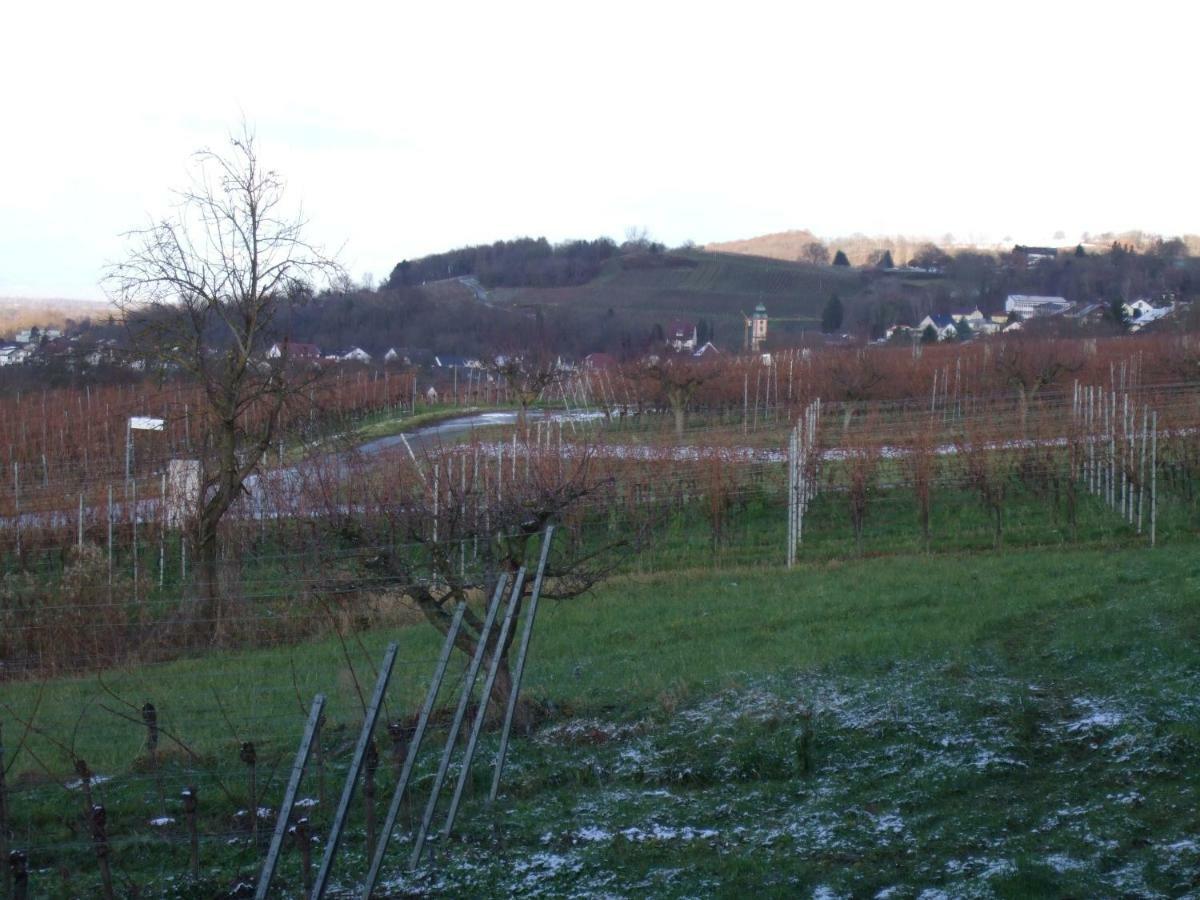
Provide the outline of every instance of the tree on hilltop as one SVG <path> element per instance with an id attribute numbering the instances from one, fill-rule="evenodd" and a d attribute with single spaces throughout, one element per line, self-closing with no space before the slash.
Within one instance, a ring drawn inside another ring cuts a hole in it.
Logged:
<path id="1" fill-rule="evenodd" d="M 818 241 L 814 241 L 805 244 L 801 251 L 801 260 L 812 265 L 827 265 L 829 261 L 829 252 L 825 245 Z"/>

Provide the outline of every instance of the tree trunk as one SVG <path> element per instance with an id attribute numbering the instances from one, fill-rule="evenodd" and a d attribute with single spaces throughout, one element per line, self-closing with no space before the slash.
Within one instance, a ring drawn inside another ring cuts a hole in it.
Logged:
<path id="1" fill-rule="evenodd" d="M 490 702 L 489 716 L 498 723 L 502 722 L 506 708 L 513 691 L 513 679 L 506 654 L 501 660 Z M 540 716 L 540 708 L 536 702 L 526 696 L 519 697 L 514 711 L 513 728 L 518 734 L 528 734 L 536 724 Z"/>
<path id="2" fill-rule="evenodd" d="M 216 640 L 223 629 L 223 613 L 221 597 L 219 562 L 219 547 L 215 526 L 202 521 L 198 527 L 196 554 L 197 560 L 196 568 L 199 591 L 198 625 L 204 630 L 209 630 Z"/>

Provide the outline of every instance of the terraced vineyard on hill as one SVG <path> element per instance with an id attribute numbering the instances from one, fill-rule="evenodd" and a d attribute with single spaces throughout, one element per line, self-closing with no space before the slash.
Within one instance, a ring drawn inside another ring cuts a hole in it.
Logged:
<path id="1" fill-rule="evenodd" d="M 759 302 L 765 303 L 776 327 L 789 331 L 819 327 L 821 311 L 831 293 L 837 291 L 844 301 L 852 299 L 866 289 L 860 272 L 750 257 L 696 252 L 616 259 L 594 281 L 582 286 L 551 288 L 524 288 L 495 291 L 498 301 L 510 305 L 570 306 L 579 309 L 592 309 L 601 314 L 611 309 L 646 327 L 676 318 L 707 318 L 714 323 L 719 344 L 736 348 L 741 339 L 742 311 L 748 312 Z"/>

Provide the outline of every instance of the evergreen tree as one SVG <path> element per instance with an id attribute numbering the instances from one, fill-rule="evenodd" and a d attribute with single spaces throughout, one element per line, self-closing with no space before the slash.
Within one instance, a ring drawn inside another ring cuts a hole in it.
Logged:
<path id="1" fill-rule="evenodd" d="M 844 310 L 839 295 L 835 292 L 830 297 L 824 308 L 822 316 L 822 331 L 826 333 L 832 333 L 840 330 L 844 316 Z"/>
<path id="2" fill-rule="evenodd" d="M 835 254 L 832 265 L 837 266 L 849 267 L 850 263 L 845 253 L 840 248 Z"/>
<path id="3" fill-rule="evenodd" d="M 892 256 L 889 250 L 885 250 L 879 262 L 878 267 L 882 269 L 891 269 L 895 268 Z"/>
<path id="4" fill-rule="evenodd" d="M 933 325 L 932 324 L 926 326 L 921 335 L 921 343 L 936 343 L 938 340 L 938 335 Z"/>
<path id="5" fill-rule="evenodd" d="M 1082 244 L 1080 244 L 1075 248 L 1074 255 L 1077 258 L 1083 258 L 1087 255 Z"/>
<path id="6" fill-rule="evenodd" d="M 972 336 L 973 332 L 969 322 L 964 318 L 955 323 L 955 327 L 958 339 L 964 341 L 969 340 Z"/>
<path id="7" fill-rule="evenodd" d="M 1124 327 L 1128 325 L 1128 317 L 1125 311 L 1123 300 L 1119 297 L 1115 297 L 1109 302 L 1108 313 L 1108 317 L 1115 323 L 1120 326 Z"/>

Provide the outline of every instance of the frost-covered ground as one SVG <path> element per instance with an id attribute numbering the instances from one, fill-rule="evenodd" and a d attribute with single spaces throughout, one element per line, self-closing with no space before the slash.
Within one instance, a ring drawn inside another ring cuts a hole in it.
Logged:
<path id="1" fill-rule="evenodd" d="M 1130 683 L 1101 695 L 1082 692 L 1078 683 L 1018 680 L 993 669 L 906 666 L 862 676 L 789 675 L 728 685 L 699 702 L 628 719 L 568 721 L 544 728 L 513 755 L 506 798 L 494 812 L 473 804 L 464 811 L 459 839 L 414 874 L 391 873 L 386 886 L 392 896 L 690 897 L 728 895 L 839 897 L 1146 896 L 1200 895 L 1200 702 L 1195 671 L 1155 672 L 1154 685 Z"/>

